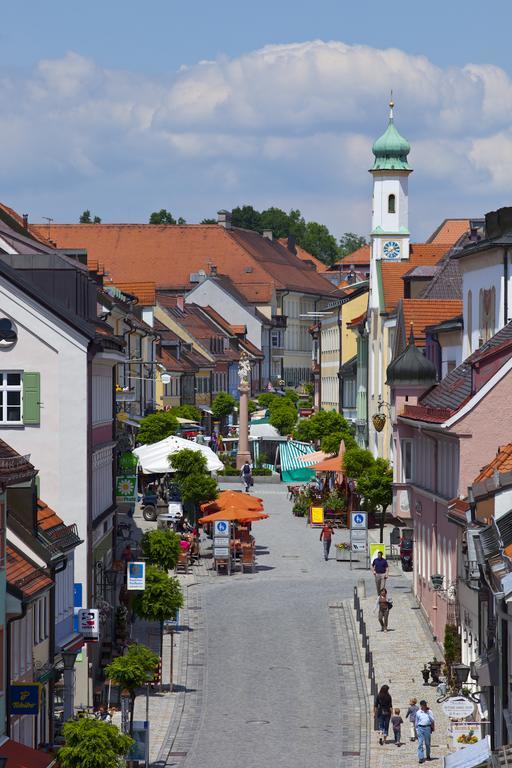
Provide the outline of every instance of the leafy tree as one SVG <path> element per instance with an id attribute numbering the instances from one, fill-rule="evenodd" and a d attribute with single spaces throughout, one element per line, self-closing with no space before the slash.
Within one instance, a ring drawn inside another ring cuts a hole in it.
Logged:
<path id="1" fill-rule="evenodd" d="M 311 254 L 328 265 L 334 264 L 339 257 L 339 253 L 336 238 L 331 234 L 325 225 L 314 222 L 307 222 L 305 234 L 301 240 L 300 245 Z"/>
<path id="2" fill-rule="evenodd" d="M 119 768 L 125 763 L 120 759 L 125 756 L 134 742 L 130 736 L 121 733 L 115 725 L 90 717 L 84 717 L 77 720 L 70 720 L 65 723 L 63 729 L 65 744 L 58 750 L 58 762 L 61 768 Z"/>
<path id="3" fill-rule="evenodd" d="M 85 209 L 79 218 L 79 223 L 84 224 L 90 224 L 92 223 L 97 224 L 101 223 L 101 218 L 98 216 L 91 217 L 91 213 L 89 209 Z"/>
<path id="4" fill-rule="evenodd" d="M 233 396 L 225 392 L 219 392 L 215 397 L 212 404 L 212 412 L 215 419 L 223 419 L 232 414 L 237 402 Z"/>
<path id="5" fill-rule="evenodd" d="M 278 408 L 275 408 L 271 411 L 269 420 L 272 426 L 273 426 L 278 430 L 281 435 L 286 435 L 291 433 L 297 421 L 297 411 L 291 404 L 284 402 L 282 406 Z"/>
<path id="6" fill-rule="evenodd" d="M 290 219 L 288 214 L 284 211 L 275 207 L 271 207 L 261 212 L 261 231 L 268 229 L 272 231 L 273 237 L 278 238 L 287 237 L 290 232 Z"/>
<path id="7" fill-rule="evenodd" d="M 158 567 L 165 571 L 168 571 L 174 568 L 178 560 L 180 549 L 179 543 L 180 539 L 179 535 L 169 529 L 153 529 L 146 532 L 142 539 L 142 550 L 146 559 L 149 563 Z"/>
<path id="8" fill-rule="evenodd" d="M 204 218 L 200 223 L 200 224 L 205 225 L 210 225 L 217 224 L 217 220 L 212 218 Z"/>
<path id="9" fill-rule="evenodd" d="M 194 406 L 187 404 L 172 407 L 170 411 L 174 416 L 189 419 L 192 421 L 200 422 L 202 414 L 200 410 Z"/>
<path id="10" fill-rule="evenodd" d="M 291 400 L 294 405 L 296 405 L 299 399 L 299 396 L 295 389 L 290 388 L 286 388 L 285 391 L 285 397 Z"/>
<path id="11" fill-rule="evenodd" d="M 258 403 L 261 408 L 268 408 L 270 403 L 277 396 L 273 393 L 267 392 L 258 395 Z"/>
<path id="12" fill-rule="evenodd" d="M 137 438 L 139 444 L 144 445 L 159 442 L 167 437 L 176 433 L 178 429 L 178 423 L 174 415 L 169 411 L 157 411 L 157 412 L 146 416 L 141 420 Z"/>
<path id="13" fill-rule="evenodd" d="M 341 432 L 336 432 L 329 435 L 322 437 L 320 446 L 322 451 L 329 454 L 338 454 L 340 446 L 341 440 L 344 439 Z"/>
<path id="14" fill-rule="evenodd" d="M 145 590 L 137 594 L 134 601 L 134 611 L 141 618 L 147 621 L 160 622 L 160 636 L 161 640 L 160 651 L 162 657 L 163 639 L 163 625 L 165 620 L 175 618 L 179 609 L 183 606 L 183 596 L 180 584 L 177 578 L 171 577 L 163 571 L 149 564 L 146 569 L 146 583 Z"/>
<path id="15" fill-rule="evenodd" d="M 151 213 L 149 220 L 149 224 L 166 225 L 181 225 L 186 224 L 186 220 L 182 217 L 180 217 L 176 220 L 173 216 L 171 212 L 163 208 L 158 211 Z"/>
<path id="16" fill-rule="evenodd" d="M 343 462 L 344 472 L 346 476 L 354 480 L 358 480 L 361 475 L 373 467 L 375 463 L 375 460 L 372 453 L 364 448 L 356 447 L 345 451 L 343 458 Z"/>
<path id="17" fill-rule="evenodd" d="M 261 219 L 261 214 L 250 205 L 246 205 L 241 207 L 237 207 L 232 210 L 232 225 L 236 227 L 262 232 Z"/>
<path id="18" fill-rule="evenodd" d="M 133 718 L 136 689 L 143 686 L 158 668 L 159 656 L 142 644 L 134 644 L 129 646 L 125 655 L 117 657 L 105 667 L 105 675 L 124 689 L 128 690 L 130 694 L 130 735 L 133 731 Z M 145 593 L 145 591 L 138 594 L 135 600 L 135 604 Z M 148 572 L 150 572 L 151 566 L 146 569 L 146 589 L 148 581 Z M 167 578 L 166 574 L 157 570 L 156 572 Z M 139 614 L 143 618 L 147 618 Z"/>
<path id="19" fill-rule="evenodd" d="M 360 495 L 364 497 L 364 505 L 367 510 L 375 512 L 380 508 L 381 512 L 380 523 L 380 543 L 383 543 L 383 535 L 386 511 L 388 507 L 392 502 L 392 489 L 393 473 L 388 461 L 379 457 L 371 467 L 364 472 L 359 478 L 357 482 L 357 490 Z"/>
<path id="20" fill-rule="evenodd" d="M 258 410 L 259 410 L 259 406 L 257 402 L 253 400 L 249 400 L 248 403 L 248 410 L 249 414 L 251 414 Z"/>
<path id="21" fill-rule="evenodd" d="M 169 460 L 175 472 L 175 479 L 180 489 L 183 502 L 196 505 L 205 502 L 213 500 L 218 496 L 217 481 L 208 474 L 207 461 L 202 453 L 188 449 L 184 449 L 169 456 Z"/>
<path id="22" fill-rule="evenodd" d="M 295 433 L 298 440 L 307 441 L 321 440 L 323 437 L 336 432 L 340 433 L 345 432 L 350 433 L 350 428 L 348 423 L 344 417 L 335 411 L 319 411 L 307 419 L 302 420 L 299 424 Z"/>
<path id="23" fill-rule="evenodd" d="M 355 251 L 367 244 L 366 238 L 351 232 L 347 232 L 340 238 L 339 245 L 339 258 L 345 258 Z"/>

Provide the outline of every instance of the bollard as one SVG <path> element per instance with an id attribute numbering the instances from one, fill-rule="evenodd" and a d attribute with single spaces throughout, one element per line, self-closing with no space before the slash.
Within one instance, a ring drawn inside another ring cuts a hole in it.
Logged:
<path id="1" fill-rule="evenodd" d="M 358 580 L 357 587 L 358 596 L 363 597 L 361 598 L 366 598 L 366 583 L 364 579 L 360 579 L 362 580 Z"/>
<path id="2" fill-rule="evenodd" d="M 373 665 L 373 656 L 371 650 L 370 651 L 368 646 L 368 659 L 369 671 L 372 669 Z"/>

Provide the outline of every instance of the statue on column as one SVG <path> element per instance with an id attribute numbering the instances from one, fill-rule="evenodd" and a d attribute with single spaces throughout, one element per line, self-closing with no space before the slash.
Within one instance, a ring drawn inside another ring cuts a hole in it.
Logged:
<path id="1" fill-rule="evenodd" d="M 250 380 L 251 368 L 251 364 L 248 356 L 246 352 L 241 352 L 238 368 L 238 375 L 240 382 L 240 386 L 249 386 Z"/>

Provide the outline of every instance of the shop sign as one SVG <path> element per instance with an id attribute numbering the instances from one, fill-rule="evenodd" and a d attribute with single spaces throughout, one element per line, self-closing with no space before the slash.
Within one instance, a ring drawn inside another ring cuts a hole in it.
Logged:
<path id="1" fill-rule="evenodd" d="M 130 475 L 137 470 L 138 460 L 137 456 L 130 451 L 125 451 L 120 455 L 119 460 L 119 466 L 122 471 L 123 475 Z"/>
<path id="2" fill-rule="evenodd" d="M 310 525 L 323 525 L 324 521 L 324 507 L 318 507 L 312 506 L 310 512 Z"/>
<path id="3" fill-rule="evenodd" d="M 122 502 L 135 502 L 137 495 L 137 480 L 136 476 L 118 476 L 116 482 L 116 497 Z"/>
<path id="4" fill-rule="evenodd" d="M 447 700 L 441 704 L 444 714 L 451 719 L 460 720 L 465 718 L 474 714 L 474 703 L 462 696 L 455 696 L 447 699 Z"/>
<path id="5" fill-rule="evenodd" d="M 99 640 L 99 609 L 80 609 L 78 612 L 78 632 L 83 635 L 85 642 L 93 642 Z"/>
<path id="6" fill-rule="evenodd" d="M 146 562 L 127 562 L 127 590 L 136 591 L 134 590 L 143 591 L 145 588 L 145 580 Z"/>
<path id="7" fill-rule="evenodd" d="M 357 553 L 363 553 L 367 552 L 367 542 L 365 541 L 352 541 L 351 544 L 352 552 Z"/>
<path id="8" fill-rule="evenodd" d="M 369 547 L 370 549 L 370 563 L 373 563 L 373 559 L 377 558 L 377 554 L 380 550 L 383 554 L 384 559 L 388 553 L 389 555 L 389 547 L 387 547 L 382 543 L 370 543 Z"/>
<path id="9" fill-rule="evenodd" d="M 40 691 L 41 687 L 39 683 L 12 683 L 10 686 L 10 713 L 13 715 L 38 715 L 39 711 Z"/>
<path id="10" fill-rule="evenodd" d="M 481 729 L 481 723 L 471 722 L 460 722 L 456 723 L 451 723 L 449 731 L 452 737 L 452 745 L 456 750 L 460 750 L 481 740 L 482 736 Z"/>

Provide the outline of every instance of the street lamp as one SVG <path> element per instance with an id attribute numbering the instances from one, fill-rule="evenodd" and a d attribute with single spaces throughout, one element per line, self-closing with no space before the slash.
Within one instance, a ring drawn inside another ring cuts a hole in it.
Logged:
<path id="1" fill-rule="evenodd" d="M 451 668 L 456 677 L 457 685 L 459 689 L 466 683 L 471 668 L 467 665 L 462 663 L 457 664 L 453 664 Z"/>

